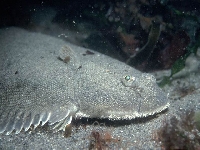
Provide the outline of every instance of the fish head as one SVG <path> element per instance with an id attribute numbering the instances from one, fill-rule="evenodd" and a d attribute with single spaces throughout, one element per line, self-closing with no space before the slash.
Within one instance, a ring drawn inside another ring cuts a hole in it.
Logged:
<path id="1" fill-rule="evenodd" d="M 77 94 L 82 96 L 78 98 L 80 101 L 80 111 L 75 115 L 81 117 L 100 118 L 107 118 L 116 120 L 125 119 L 133 119 L 137 117 L 144 117 L 158 113 L 165 109 L 169 106 L 167 95 L 157 86 L 156 80 L 154 76 L 150 74 L 140 72 L 131 67 L 124 65 L 121 69 L 113 64 L 111 68 L 109 65 L 99 68 L 97 66 L 92 69 L 86 74 L 90 81 L 86 82 L 91 84 L 84 86 L 84 83 L 81 84 L 82 94 Z M 102 68 L 104 68 L 108 68 L 106 70 Z"/>

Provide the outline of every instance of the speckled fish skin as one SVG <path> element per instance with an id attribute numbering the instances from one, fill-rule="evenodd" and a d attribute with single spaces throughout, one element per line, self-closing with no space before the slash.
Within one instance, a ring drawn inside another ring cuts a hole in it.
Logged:
<path id="1" fill-rule="evenodd" d="M 155 78 L 151 75 L 142 73 L 127 65 L 119 61 L 91 50 L 89 50 L 95 54 L 91 55 L 82 55 L 87 51 L 84 48 L 78 47 L 59 39 L 37 33 L 32 33 L 18 28 L 0 29 L 0 133 L 9 134 L 14 130 L 17 135 L 22 129 L 28 130 L 31 124 L 37 127 L 41 122 L 43 126 L 48 121 L 50 125 L 54 125 L 59 130 L 64 129 L 65 125 L 70 124 L 73 117 L 81 117 L 118 119 L 132 119 L 138 117 L 143 117 L 161 112 L 169 106 L 168 100 L 166 94 L 157 86 Z M 65 55 L 70 58 L 69 62 L 64 62 L 59 59 L 64 59 Z"/>

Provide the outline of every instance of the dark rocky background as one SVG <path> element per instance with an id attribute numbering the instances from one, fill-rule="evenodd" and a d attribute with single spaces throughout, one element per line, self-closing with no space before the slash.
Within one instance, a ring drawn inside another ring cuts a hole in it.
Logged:
<path id="1" fill-rule="evenodd" d="M 144 72 L 150 72 L 160 70 L 170 69 L 175 63 L 178 60 L 187 58 L 190 53 L 196 53 L 196 49 L 192 49 L 196 46 L 198 48 L 199 38 L 199 30 L 200 2 L 196 0 L 189 1 L 185 0 L 129 0 L 123 1 L 117 0 L 105 1 L 107 0 L 97 1 L 98 0 L 91 1 L 87 0 L 83 1 L 61 0 L 57 1 L 49 0 L 51 1 L 38 1 L 27 1 L 23 0 L 13 1 L 12 0 L 6 1 L 4 0 L 0 2 L 0 27 L 17 26 L 33 31 L 40 32 L 54 36 L 65 36 L 66 32 L 71 32 L 70 36 L 67 36 L 66 40 L 78 45 L 96 50 L 116 58 L 122 61 L 126 62 L 133 56 L 137 56 L 134 60 L 129 62 L 129 64 Z M 142 56 L 146 55 L 146 57 L 139 57 L 139 50 L 144 49 Z M 175 65 L 176 70 L 182 70 L 179 68 Z M 179 64 L 183 64 L 184 62 L 179 62 Z M 154 29 L 151 33 L 151 28 Z M 156 27 L 153 23 L 157 25 L 157 29 Z"/>

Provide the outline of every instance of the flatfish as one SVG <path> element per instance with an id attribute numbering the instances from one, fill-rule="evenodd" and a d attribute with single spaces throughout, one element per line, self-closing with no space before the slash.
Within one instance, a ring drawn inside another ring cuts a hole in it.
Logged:
<path id="1" fill-rule="evenodd" d="M 54 125 L 59 130 L 64 130 L 65 126 L 71 124 L 72 117 L 79 118 L 83 117 L 96 118 L 107 118 L 112 120 L 131 119 L 138 117 L 144 117 L 158 113 L 169 107 L 169 103 L 166 94 L 157 86 L 156 81 L 153 75 L 141 72 L 129 66 L 124 63 L 107 56 L 94 51 L 79 47 L 57 38 L 37 33 L 29 32 L 23 29 L 11 27 L 11 28 L 0 30 L 0 133 L 9 134 L 12 132 L 18 134 L 23 128 L 26 132 L 32 124 L 36 128 L 39 124 L 43 125 L 48 122 L 50 125 Z M 91 54 L 86 56 L 86 53 Z"/>

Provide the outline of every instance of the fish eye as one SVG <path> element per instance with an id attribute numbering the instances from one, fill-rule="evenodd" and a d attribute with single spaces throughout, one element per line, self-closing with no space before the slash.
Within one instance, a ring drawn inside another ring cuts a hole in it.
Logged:
<path id="1" fill-rule="evenodd" d="M 136 77 L 128 75 L 127 75 L 123 77 L 121 81 L 124 86 L 129 87 L 133 87 L 135 83 L 134 83 L 136 79 Z"/>
<path id="2" fill-rule="evenodd" d="M 129 77 L 128 75 L 123 78 L 127 81 L 131 80 L 130 79 L 130 75 Z"/>

